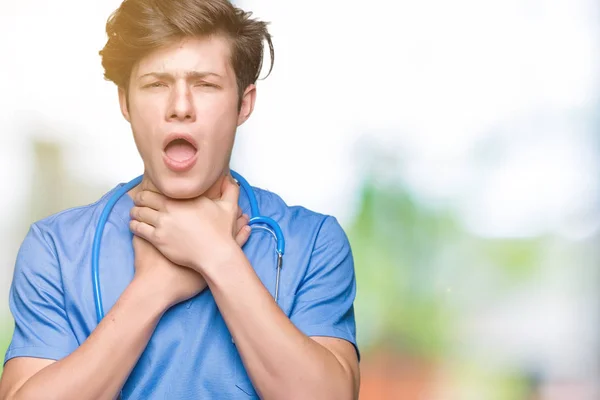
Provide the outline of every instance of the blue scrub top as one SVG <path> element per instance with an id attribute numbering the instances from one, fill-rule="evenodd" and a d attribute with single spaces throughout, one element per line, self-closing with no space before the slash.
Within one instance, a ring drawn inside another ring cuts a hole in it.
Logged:
<path id="1" fill-rule="evenodd" d="M 93 204 L 64 211 L 32 224 L 18 252 L 9 298 L 10 309 L 15 321 L 15 331 L 4 362 L 15 357 L 33 357 L 57 360 L 67 356 L 83 343 L 97 325 L 91 279 L 91 250 L 95 227 L 105 204 L 120 184 Z M 171 308 L 163 316 L 123 389 L 124 399 L 245 399 L 257 396 L 226 326 L 209 289 L 194 297 Z M 280 282 L 279 305 L 292 322 L 306 335 L 335 337 L 350 341 L 356 348 L 356 330 L 353 304 L 356 292 L 353 258 L 346 235 L 334 217 L 319 214 L 298 206 L 287 206 L 280 197 L 268 191 L 253 188 L 262 214 L 279 222 L 286 240 L 286 249 Z M 103 237 L 100 261 L 100 276 L 105 313 L 111 308 L 133 277 L 134 256 L 128 222 L 133 200 L 125 194 L 116 204 L 108 220 Z M 275 289 L 276 267 L 275 239 L 269 231 L 254 229 L 243 250 L 265 287 L 273 294 Z M 245 213 L 250 215 L 249 203 L 242 189 L 239 202 Z"/>

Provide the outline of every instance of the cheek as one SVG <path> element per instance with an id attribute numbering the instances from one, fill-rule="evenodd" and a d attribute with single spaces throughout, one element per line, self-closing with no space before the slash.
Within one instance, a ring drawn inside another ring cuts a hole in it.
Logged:
<path id="1" fill-rule="evenodd" d="M 233 142 L 237 126 L 237 112 L 221 108 L 216 108 L 198 114 L 198 123 L 201 134 L 205 142 L 214 154 L 219 157 L 228 152 Z"/>
<path id="2" fill-rule="evenodd" d="M 142 104 L 138 102 L 135 106 L 132 106 L 130 112 L 131 126 L 135 141 L 139 151 L 144 156 L 148 155 L 154 148 L 153 144 L 155 140 L 156 132 L 154 128 L 160 125 L 160 121 L 161 115 L 153 104 Z"/>
<path id="3" fill-rule="evenodd" d="M 206 127 L 208 132 L 214 132 L 219 135 L 227 132 L 234 131 L 237 126 L 238 113 L 237 110 L 237 101 L 232 99 L 230 94 L 224 94 L 221 96 L 216 96 L 211 98 L 197 99 L 196 101 L 197 123 L 202 126 Z"/>
<path id="4" fill-rule="evenodd" d="M 203 165 L 203 168 L 212 168 L 220 170 L 228 163 L 231 155 L 235 134 L 236 125 L 235 122 L 236 118 L 224 113 L 207 115 L 201 128 L 201 140 L 200 151 L 202 154 L 203 163 L 198 163 Z"/>

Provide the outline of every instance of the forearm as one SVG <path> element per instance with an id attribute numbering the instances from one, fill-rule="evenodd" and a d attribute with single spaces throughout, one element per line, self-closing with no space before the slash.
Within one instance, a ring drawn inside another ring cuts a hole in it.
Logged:
<path id="1" fill-rule="evenodd" d="M 228 261 L 205 272 L 205 278 L 230 331 L 250 377 L 261 398 L 268 399 L 290 398 L 307 399 L 349 399 L 353 397 L 352 378 L 333 353 L 298 330 L 276 304 L 270 294 L 262 284 L 241 250 L 233 250 Z"/>
<path id="2" fill-rule="evenodd" d="M 14 400 L 29 399 L 112 399 L 116 397 L 146 346 L 164 310 L 160 299 L 145 290 L 142 282 L 134 280 L 125 290 L 114 306 L 82 345 L 71 354 L 63 359 L 44 368 L 28 380 L 14 395 Z"/>

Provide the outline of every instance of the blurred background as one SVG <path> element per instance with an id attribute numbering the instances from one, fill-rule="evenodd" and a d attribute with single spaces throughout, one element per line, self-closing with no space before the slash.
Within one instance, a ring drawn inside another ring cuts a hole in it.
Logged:
<path id="1" fill-rule="evenodd" d="M 348 233 L 355 256 L 358 291 L 356 309 L 359 343 L 362 350 L 362 399 L 509 400 L 600 399 L 599 248 L 600 230 L 600 118 L 599 105 L 600 4 L 591 0 L 438 0 L 400 1 L 384 0 L 333 2 L 307 0 L 294 4 L 271 0 L 241 0 L 236 3 L 270 22 L 276 52 L 274 73 L 259 84 L 258 102 L 253 118 L 240 129 L 232 165 L 254 185 L 279 193 L 289 205 L 299 204 L 337 217 Z M 103 80 L 98 51 L 105 45 L 105 22 L 121 0 L 0 1 L 0 141 L 0 321 L 2 354 L 14 329 L 7 299 L 17 250 L 31 222 L 65 208 L 90 203 L 120 182 L 126 182 L 143 171 L 129 128 L 118 109 L 116 87 Z"/>

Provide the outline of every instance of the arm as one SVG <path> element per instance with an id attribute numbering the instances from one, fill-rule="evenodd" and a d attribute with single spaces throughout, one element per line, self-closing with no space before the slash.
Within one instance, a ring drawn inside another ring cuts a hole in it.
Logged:
<path id="1" fill-rule="evenodd" d="M 165 307 L 161 300 L 149 293 L 144 283 L 134 280 L 126 289 L 115 305 L 83 344 L 68 356 L 58 361 L 25 357 L 11 359 L 6 364 L 0 384 L 0 399 L 79 399 L 83 398 L 96 399 L 111 399 L 116 397 L 146 345 Z"/>
<path id="2" fill-rule="evenodd" d="M 232 247 L 229 252 L 231 258 L 218 265 L 214 265 L 205 276 L 211 291 L 234 339 L 247 371 L 261 398 L 268 399 L 356 399 L 358 395 L 358 382 L 359 378 L 357 354 L 353 345 L 346 341 L 329 337 L 309 337 L 302 333 L 287 317 L 275 303 L 269 292 L 264 287 L 244 255 L 238 250 Z"/>
<path id="3" fill-rule="evenodd" d="M 276 304 L 257 276 L 242 252 L 232 246 L 227 249 L 228 258 L 219 260 L 213 265 L 204 265 L 202 272 L 234 339 L 247 371 L 260 397 L 266 399 L 355 399 L 358 395 L 359 380 L 358 357 L 355 349 L 353 303 L 355 295 L 354 267 L 349 245 L 342 229 L 333 218 L 329 218 L 323 224 L 318 236 L 307 273 L 295 296 L 295 304 L 289 319 Z"/>
<path id="4" fill-rule="evenodd" d="M 98 399 L 110 399 L 116 397 L 147 344 L 162 314 L 173 305 L 192 297 L 206 288 L 206 283 L 203 277 L 195 271 L 175 264 L 167 259 L 151 244 L 137 237 L 132 238 L 135 257 L 135 277 L 105 317 L 80 347 L 77 342 L 70 327 L 64 306 L 64 294 L 62 290 L 60 271 L 53 247 L 46 241 L 41 231 L 33 224 L 20 249 L 16 263 L 10 298 L 11 311 L 15 319 L 15 333 L 7 354 L 7 359 L 0 383 L 0 399 Z M 248 239 L 249 231 L 243 229 L 248 221 L 247 216 L 242 216 L 240 210 L 237 217 L 235 243 L 241 247 Z"/>
<path id="5" fill-rule="evenodd" d="M 281 312 L 257 276 L 240 248 L 235 246 L 232 240 L 232 228 L 238 201 L 239 187 L 232 179 L 223 179 L 220 198 L 213 200 L 203 197 L 192 200 L 175 202 L 153 192 L 141 192 L 136 195 L 131 230 L 137 235 L 153 243 L 163 255 L 176 263 L 197 271 L 204 277 L 232 335 L 250 378 L 262 398 L 335 399 L 352 399 L 358 397 L 358 355 L 355 345 L 355 328 L 353 304 L 356 290 L 353 259 L 347 239 L 342 229 L 332 217 L 323 222 L 311 255 L 311 264 L 297 293 L 291 319 Z"/>
<path id="6" fill-rule="evenodd" d="M 23 242 L 18 255 L 11 289 L 10 300 L 11 311 L 15 320 L 15 333 L 7 354 L 7 360 L 0 384 L 0 399 L 107 399 L 116 397 L 147 344 L 155 327 L 164 311 L 174 304 L 191 297 L 207 287 L 204 279 L 195 271 L 175 265 L 166 259 L 150 244 L 138 238 L 134 238 L 135 264 L 135 277 L 105 317 L 87 339 L 79 346 L 71 328 L 65 311 L 60 272 L 54 250 L 39 229 L 34 225 Z"/>

